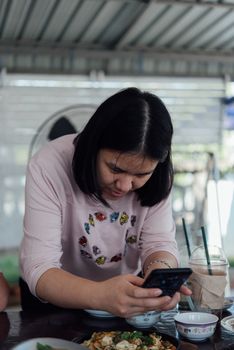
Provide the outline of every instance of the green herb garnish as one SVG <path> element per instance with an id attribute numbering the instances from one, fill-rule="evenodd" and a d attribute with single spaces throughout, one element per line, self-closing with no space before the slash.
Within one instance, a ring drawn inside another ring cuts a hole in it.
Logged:
<path id="1" fill-rule="evenodd" d="M 44 344 L 46 345 L 44 345 L 38 342 L 37 345 L 37 350 L 53 350 L 53 348 L 49 345 Z"/>

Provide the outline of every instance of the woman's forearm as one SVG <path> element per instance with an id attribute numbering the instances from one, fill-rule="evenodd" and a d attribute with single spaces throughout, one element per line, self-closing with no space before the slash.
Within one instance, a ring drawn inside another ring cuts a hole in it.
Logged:
<path id="1" fill-rule="evenodd" d="M 40 278 L 37 283 L 36 288 L 36 293 L 39 298 L 46 301 L 61 307 L 66 308 L 98 308 L 101 306 L 98 306 L 100 301 L 97 300 L 97 290 L 100 283 L 88 280 L 74 275 L 70 273 L 60 269 L 55 268 L 51 268 L 44 273 Z"/>

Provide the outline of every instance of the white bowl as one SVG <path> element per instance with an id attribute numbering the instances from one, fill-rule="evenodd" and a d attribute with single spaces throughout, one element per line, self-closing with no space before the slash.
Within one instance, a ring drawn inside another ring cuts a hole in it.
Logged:
<path id="1" fill-rule="evenodd" d="M 186 338 L 192 341 L 203 341 L 214 334 L 218 318 L 216 315 L 210 313 L 202 312 L 186 312 L 177 314 L 174 318 L 177 330 L 181 336 Z"/>
<path id="2" fill-rule="evenodd" d="M 126 318 L 126 322 L 131 325 L 137 328 L 149 328 L 155 324 L 160 318 L 160 314 L 162 313 L 155 311 L 151 311 L 149 312 L 131 317 L 130 318 Z"/>

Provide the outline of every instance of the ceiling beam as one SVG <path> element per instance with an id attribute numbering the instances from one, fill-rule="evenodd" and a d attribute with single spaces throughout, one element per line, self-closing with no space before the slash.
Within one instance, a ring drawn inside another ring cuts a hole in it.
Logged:
<path id="1" fill-rule="evenodd" d="M 80 57 L 89 59 L 93 58 L 97 59 L 134 58 L 150 58 L 168 60 L 177 60 L 175 61 L 183 60 L 191 62 L 207 62 L 234 63 L 234 51 L 219 53 L 221 52 L 213 50 L 207 51 L 194 50 L 189 52 L 184 50 L 167 50 L 163 49 L 158 50 L 152 48 L 136 47 L 123 50 L 109 50 L 105 48 L 97 48 L 89 49 L 73 47 L 55 46 L 51 44 L 42 47 L 27 45 L 29 46 L 1 45 L 0 43 L 0 55 L 28 55 L 35 57 L 39 55 L 44 56 L 53 57 L 57 56 L 75 58 Z"/>
<path id="2" fill-rule="evenodd" d="M 181 5 L 199 6 L 203 6 L 209 8 L 225 8 L 234 9 L 234 3 L 230 3 L 225 1 L 219 2 L 220 1 L 215 2 L 211 2 L 208 0 L 149 0 L 158 4 L 173 5 Z"/>
<path id="3" fill-rule="evenodd" d="M 184 5 L 197 6 L 195 5 L 203 6 L 209 8 L 229 8 L 234 9 L 234 3 L 226 2 L 228 1 L 222 0 L 223 1 L 216 0 L 216 2 L 210 2 L 210 0 L 116 0 L 114 1 L 130 2 L 128 3 L 135 2 L 141 3 L 147 5 L 150 3 L 154 3 L 168 5 Z"/>

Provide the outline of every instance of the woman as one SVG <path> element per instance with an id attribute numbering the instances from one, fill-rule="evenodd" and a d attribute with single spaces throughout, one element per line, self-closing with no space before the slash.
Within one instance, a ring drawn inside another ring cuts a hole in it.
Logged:
<path id="1" fill-rule="evenodd" d="M 112 96 L 102 103 L 79 135 L 67 135 L 51 142 L 32 158 L 27 171 L 25 203 L 24 234 L 20 255 L 22 276 L 33 294 L 42 300 L 61 307 L 68 308 L 101 309 L 122 317 L 128 317 L 151 310 L 167 310 L 174 307 L 179 300 L 179 292 L 172 297 L 162 296 L 159 289 L 141 289 L 144 279 L 138 276 L 141 270 L 146 277 L 153 268 L 168 268 L 178 266 L 177 246 L 175 240 L 175 226 L 172 216 L 170 197 L 173 180 L 173 172 L 171 160 L 171 143 L 173 131 L 170 115 L 161 100 L 154 95 L 134 88 L 128 88 Z M 181 292 L 189 295 L 190 291 L 183 285 Z"/>

